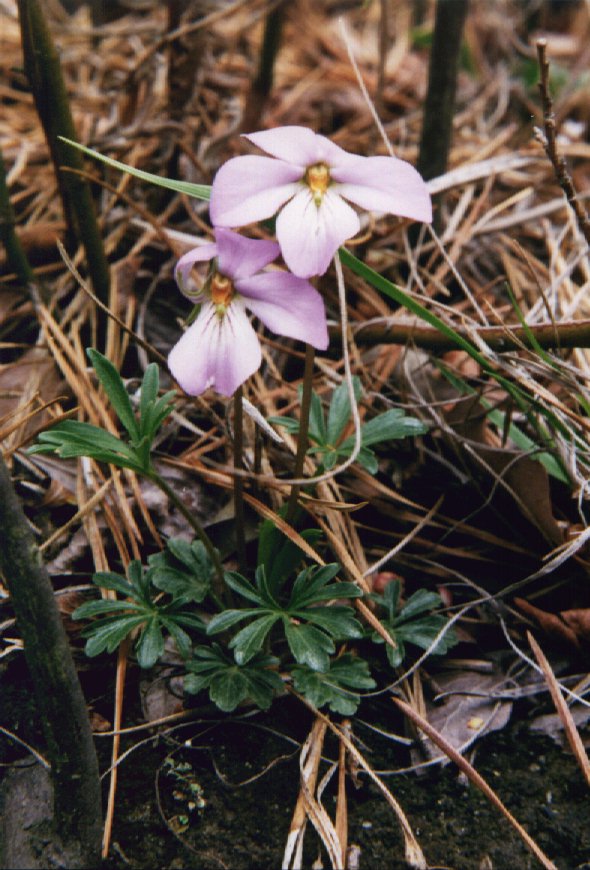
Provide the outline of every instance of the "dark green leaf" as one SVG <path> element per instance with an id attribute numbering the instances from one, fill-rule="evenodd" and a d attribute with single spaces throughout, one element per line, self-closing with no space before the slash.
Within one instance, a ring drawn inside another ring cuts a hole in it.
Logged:
<path id="1" fill-rule="evenodd" d="M 216 643 L 210 647 L 196 647 L 193 659 L 187 663 L 188 674 L 185 678 L 185 690 L 191 693 L 196 693 L 209 687 L 211 699 L 224 710 L 228 712 L 234 709 L 242 701 L 249 698 L 261 708 L 266 709 L 270 706 L 274 694 L 283 691 L 282 681 L 277 672 L 268 668 L 278 664 L 277 659 L 265 656 L 257 656 L 246 666 L 238 666 L 234 660 L 229 658 Z"/>
<path id="2" fill-rule="evenodd" d="M 394 633 L 394 638 L 396 643 L 396 647 L 393 647 L 389 644 L 386 645 L 386 652 L 389 663 L 393 668 L 400 667 L 405 657 L 406 653 L 405 646 L 402 640 Z"/>
<path id="3" fill-rule="evenodd" d="M 147 366 L 143 377 L 140 394 L 140 427 L 143 434 L 147 434 L 145 426 L 147 410 L 154 404 L 157 399 L 159 388 L 159 370 L 156 363 L 152 363 Z"/>
<path id="4" fill-rule="evenodd" d="M 107 614 L 123 613 L 130 614 L 144 614 L 142 618 L 145 618 L 145 612 L 137 607 L 137 605 L 129 601 L 111 600 L 106 599 L 104 600 L 87 602 L 79 606 L 72 614 L 73 620 L 80 620 Z"/>
<path id="5" fill-rule="evenodd" d="M 428 426 L 418 419 L 405 416 L 403 409 L 390 409 L 367 422 L 362 428 L 362 442 L 365 447 L 385 441 L 394 440 L 425 434 L 428 430 Z"/>
<path id="6" fill-rule="evenodd" d="M 284 416 L 272 416 L 267 419 L 268 423 L 285 428 L 287 432 L 294 434 L 298 433 L 300 424 L 299 421 L 293 418 Z"/>
<path id="7" fill-rule="evenodd" d="M 398 610 L 401 591 L 401 583 L 399 579 L 394 579 L 386 585 L 381 596 L 376 595 L 372 596 L 375 601 L 385 607 L 388 615 L 387 618 L 389 622 L 393 622 Z"/>
<path id="8" fill-rule="evenodd" d="M 335 649 L 332 639 L 322 631 L 310 625 L 295 624 L 287 620 L 284 624 L 286 638 L 293 656 L 299 664 L 307 664 L 313 671 L 326 671 L 329 666 L 329 654 L 333 653 Z"/>
<path id="9" fill-rule="evenodd" d="M 375 682 L 370 676 L 367 663 L 354 657 L 349 654 L 345 654 L 329 664 L 331 668 L 325 672 L 313 671 L 306 667 L 295 666 L 292 671 L 293 682 L 295 689 L 305 696 L 308 701 L 319 709 L 327 703 L 333 712 L 348 716 L 355 714 L 360 698 L 355 689 L 365 689 L 369 690 L 375 687 Z"/>
<path id="10" fill-rule="evenodd" d="M 276 614 L 266 614 L 255 619 L 249 625 L 240 630 L 236 636 L 232 639 L 229 645 L 234 651 L 236 662 L 240 665 L 246 665 L 262 648 L 265 640 L 273 626 L 280 617 Z"/>
<path id="11" fill-rule="evenodd" d="M 224 577 L 226 583 L 231 589 L 247 599 L 260 606 L 266 606 L 265 600 L 248 580 L 236 572 L 225 572 Z"/>
<path id="12" fill-rule="evenodd" d="M 399 613 L 396 619 L 396 624 L 413 619 L 417 615 L 430 611 L 435 608 L 441 606 L 441 600 L 439 594 L 423 589 L 419 589 L 409 598 Z"/>
<path id="13" fill-rule="evenodd" d="M 210 635 L 216 634 L 227 630 L 239 622 L 248 617 L 258 615 L 261 611 L 258 609 L 229 609 L 215 615 L 207 625 L 207 634 Z"/>
<path id="14" fill-rule="evenodd" d="M 351 417 L 351 407 L 347 384 L 344 380 L 334 391 L 331 399 L 328 416 L 327 435 L 325 442 L 333 446 L 337 445 L 345 428 Z M 355 399 L 358 404 L 361 394 L 361 384 L 358 376 L 353 376 L 353 386 Z"/>
<path id="15" fill-rule="evenodd" d="M 376 475 L 379 469 L 378 459 L 372 450 L 363 446 L 358 454 L 356 461 L 368 472 L 372 475 Z"/>
<path id="16" fill-rule="evenodd" d="M 304 555 L 302 550 L 279 530 L 271 520 L 265 520 L 260 527 L 258 543 L 258 565 L 263 566 L 268 580 L 268 584 L 273 594 L 276 595 L 286 580 L 297 568 Z M 323 534 L 320 529 L 307 529 L 300 532 L 301 536 L 309 543 L 314 546 Z"/>
<path id="17" fill-rule="evenodd" d="M 245 675 L 241 672 L 239 668 L 236 667 L 217 674 L 211 679 L 209 690 L 211 699 L 223 712 L 231 712 L 247 697 L 248 691 L 248 681 Z"/>
<path id="18" fill-rule="evenodd" d="M 111 653 L 116 650 L 121 642 L 137 627 L 145 620 L 145 615 L 139 616 L 117 617 L 110 620 L 101 620 L 98 624 L 88 626 L 83 633 L 88 637 L 85 649 L 86 654 L 91 658 L 105 651 Z"/>
<path id="19" fill-rule="evenodd" d="M 128 597 L 133 595 L 134 591 L 132 586 L 127 579 L 120 575 L 109 571 L 96 572 L 93 576 L 93 581 L 98 587 L 117 591 Z"/>
<path id="20" fill-rule="evenodd" d="M 322 629 L 338 640 L 358 638 L 363 637 L 363 630 L 359 621 L 354 618 L 354 612 L 351 608 L 337 606 L 333 607 L 312 607 L 300 612 L 291 612 L 293 616 L 303 618 L 308 622 Z"/>
<path id="21" fill-rule="evenodd" d="M 440 615 L 431 615 L 395 626 L 396 639 L 402 639 L 423 649 L 428 649 L 447 623 L 447 619 Z M 433 650 L 431 654 L 442 655 L 458 643 L 456 634 L 452 628 L 445 632 Z"/>
<path id="22" fill-rule="evenodd" d="M 134 443 L 139 442 L 140 434 L 138 424 L 134 414 L 129 396 L 119 373 L 113 364 L 103 355 L 93 348 L 88 348 L 86 352 L 89 357 L 101 383 L 117 415 Z"/>
<path id="23" fill-rule="evenodd" d="M 148 621 L 137 642 L 136 648 L 138 663 L 142 668 L 150 668 L 155 664 L 164 651 L 164 640 L 161 628 L 158 619 L 154 617 Z"/>
<path id="24" fill-rule="evenodd" d="M 149 572 L 151 580 L 155 586 L 176 598 L 180 597 L 200 603 L 205 597 L 209 591 L 214 570 L 203 545 L 200 541 L 195 541 L 191 544 L 181 539 L 169 539 L 166 551 L 151 555 L 148 559 L 150 566 Z"/>
<path id="25" fill-rule="evenodd" d="M 305 569 L 299 573 L 293 585 L 291 597 L 291 605 L 300 607 L 308 603 L 318 600 L 316 596 L 323 593 L 324 589 L 340 570 L 340 565 L 337 563 L 331 563 L 320 567 L 314 566 Z M 335 591 L 341 584 L 332 584 Z M 335 593 L 334 598 L 339 597 Z"/>
<path id="26" fill-rule="evenodd" d="M 317 443 L 322 444 L 326 444 L 326 439 L 327 433 L 323 410 L 321 401 L 318 395 L 312 390 L 311 397 L 309 424 L 309 437 Z M 299 395 L 301 401 L 302 390 L 300 388 Z"/>
<path id="27" fill-rule="evenodd" d="M 164 615 L 160 617 L 163 626 L 169 633 L 174 640 L 176 644 L 178 651 L 185 660 L 190 656 L 192 649 L 192 644 L 191 639 L 187 633 L 178 625 L 176 620 Z"/>

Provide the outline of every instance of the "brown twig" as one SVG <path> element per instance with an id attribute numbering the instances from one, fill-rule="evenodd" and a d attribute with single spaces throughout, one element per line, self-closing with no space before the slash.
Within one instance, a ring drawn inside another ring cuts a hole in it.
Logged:
<path id="1" fill-rule="evenodd" d="M 543 672 L 555 707 L 563 725 L 565 734 L 575 757 L 588 785 L 590 785 L 590 761 L 570 710 L 564 699 L 553 671 L 543 652 L 531 633 L 527 631 L 527 638 L 537 661 Z"/>
<path id="2" fill-rule="evenodd" d="M 536 44 L 541 76 L 539 86 L 543 107 L 544 132 L 539 128 L 535 128 L 536 137 L 543 147 L 553 166 L 556 178 L 575 214 L 578 225 L 586 240 L 590 245 L 590 218 L 579 199 L 565 160 L 558 151 L 557 144 L 555 116 L 553 110 L 553 102 L 549 92 L 549 64 L 546 57 L 546 50 L 547 44 L 545 39 L 539 39 Z"/>
<path id="3" fill-rule="evenodd" d="M 540 324 L 527 326 L 526 330 L 520 325 L 509 325 L 497 327 L 479 327 L 473 332 L 494 351 L 505 352 L 521 350 L 529 345 L 527 333 L 532 335 L 543 349 L 590 347 L 590 319 L 552 324 Z M 451 338 L 433 328 L 404 323 L 376 324 L 359 325 L 353 329 L 354 341 L 358 345 L 396 344 L 404 345 L 410 343 L 427 350 L 438 352 L 443 352 L 456 349 L 457 345 Z M 454 331 L 465 340 L 471 340 L 471 333 L 463 328 L 453 327 Z M 334 325 L 330 327 L 330 338 L 337 338 L 341 335 L 340 326 Z"/>

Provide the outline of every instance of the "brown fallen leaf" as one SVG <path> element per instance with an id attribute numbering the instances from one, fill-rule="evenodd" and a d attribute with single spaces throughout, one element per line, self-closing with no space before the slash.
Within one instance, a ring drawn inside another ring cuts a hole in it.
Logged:
<path id="1" fill-rule="evenodd" d="M 433 685 L 441 701 L 427 704 L 427 718 L 434 728 L 457 750 L 461 750 L 486 733 L 503 728 L 509 720 L 512 709 L 512 701 L 489 697 L 494 691 L 498 691 L 503 683 L 503 675 L 497 672 L 487 673 L 466 669 L 459 672 L 453 671 L 437 673 L 433 678 Z M 425 739 L 422 743 L 422 748 L 430 758 L 440 757 L 440 750 Z M 443 765 L 450 760 L 443 755 Z M 419 761 L 417 754 L 413 760 Z"/>
<path id="2" fill-rule="evenodd" d="M 515 598 L 514 602 L 517 607 L 533 619 L 548 636 L 559 642 L 563 642 L 578 651 L 588 648 L 590 644 L 590 608 L 584 608 L 572 609 L 553 613 L 543 610 L 520 598 Z"/>

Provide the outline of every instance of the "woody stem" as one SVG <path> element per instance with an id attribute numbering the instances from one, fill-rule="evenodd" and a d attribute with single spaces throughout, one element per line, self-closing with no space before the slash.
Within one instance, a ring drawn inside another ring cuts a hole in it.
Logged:
<path id="1" fill-rule="evenodd" d="M 244 572 L 246 565 L 246 549 L 244 515 L 243 479 L 238 473 L 234 478 L 233 484 L 234 492 L 235 530 L 236 548 L 240 570 Z M 234 452 L 233 463 L 236 470 L 241 471 L 243 467 L 243 388 L 239 385 L 234 395 Z"/>
<path id="2" fill-rule="evenodd" d="M 302 475 L 304 462 L 308 447 L 308 436 L 314 363 L 314 347 L 306 343 L 304 370 L 302 389 L 299 431 L 294 471 L 294 477 L 299 479 Z M 286 514 L 286 521 L 291 524 L 295 518 L 300 487 L 298 484 L 294 484 L 291 489 Z"/>

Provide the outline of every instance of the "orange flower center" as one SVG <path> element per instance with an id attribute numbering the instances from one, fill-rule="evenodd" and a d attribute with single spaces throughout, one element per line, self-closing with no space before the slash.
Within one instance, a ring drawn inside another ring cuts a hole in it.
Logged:
<path id="1" fill-rule="evenodd" d="M 216 308 L 216 313 L 221 317 L 224 315 L 234 296 L 235 292 L 232 281 L 230 279 L 218 272 L 215 272 L 211 279 L 210 288 L 210 293 L 211 299 Z"/>
<path id="2" fill-rule="evenodd" d="M 327 165 L 323 163 L 317 163 L 308 167 L 305 173 L 304 179 L 311 191 L 316 205 L 320 205 L 323 197 L 331 181 L 329 169 Z"/>

